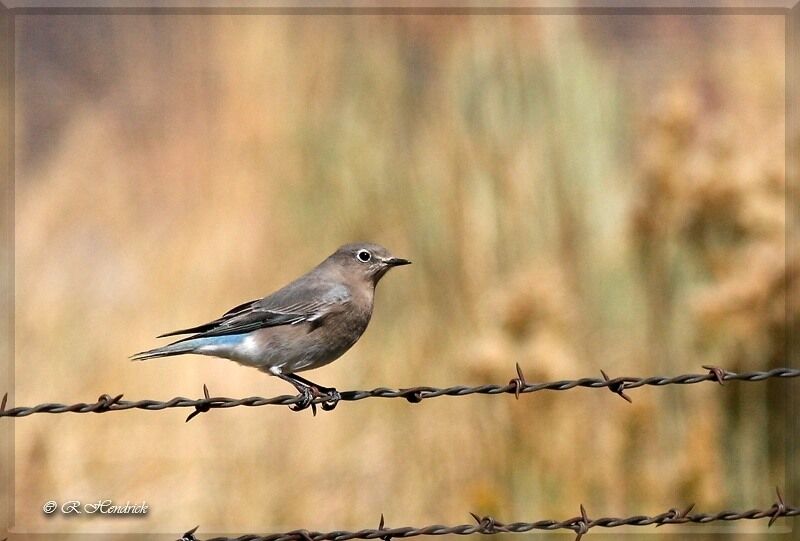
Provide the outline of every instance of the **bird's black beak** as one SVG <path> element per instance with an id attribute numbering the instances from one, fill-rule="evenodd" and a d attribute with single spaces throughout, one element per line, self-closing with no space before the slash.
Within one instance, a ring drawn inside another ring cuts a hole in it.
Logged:
<path id="1" fill-rule="evenodd" d="M 412 262 L 406 259 L 400 258 L 392 257 L 385 260 L 385 264 L 391 267 L 411 264 Z"/>

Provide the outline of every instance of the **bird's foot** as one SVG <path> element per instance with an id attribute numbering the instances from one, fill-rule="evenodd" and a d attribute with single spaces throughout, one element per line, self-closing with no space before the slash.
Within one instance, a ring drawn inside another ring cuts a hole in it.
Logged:
<path id="1" fill-rule="evenodd" d="M 321 406 L 324 411 L 330 411 L 334 409 L 342 398 L 340 393 L 334 387 L 324 387 L 317 384 L 312 385 L 318 398 L 326 397 L 325 401 L 321 402 Z"/>
<path id="2" fill-rule="evenodd" d="M 293 411 L 301 411 L 311 407 L 313 416 L 316 416 L 316 403 L 314 403 L 314 399 L 319 396 L 319 390 L 309 387 L 298 388 L 299 393 L 298 396 L 301 399 L 288 407 Z"/>
<path id="3" fill-rule="evenodd" d="M 314 415 L 316 415 L 316 406 L 318 402 L 324 411 L 328 411 L 333 410 L 342 398 L 340 393 L 334 388 L 323 387 L 301 377 L 295 374 L 276 374 L 282 379 L 292 384 L 298 391 L 298 401 L 290 406 L 291 411 L 301 411 L 311 406 Z"/>
<path id="4" fill-rule="evenodd" d="M 322 402 L 321 406 L 324 411 L 330 411 L 334 409 L 338 404 L 342 397 L 340 393 L 334 388 L 328 388 L 324 389 L 320 389 L 320 391 L 324 391 L 324 393 L 328 398 L 323 402 Z"/>
<path id="5" fill-rule="evenodd" d="M 289 407 L 293 411 L 301 411 L 311 407 L 313 415 L 316 415 L 316 399 L 325 397 L 326 399 L 320 403 L 321 406 L 324 411 L 331 411 L 336 407 L 341 399 L 341 394 L 334 388 L 312 387 L 304 387 L 299 390 L 300 400 Z"/>

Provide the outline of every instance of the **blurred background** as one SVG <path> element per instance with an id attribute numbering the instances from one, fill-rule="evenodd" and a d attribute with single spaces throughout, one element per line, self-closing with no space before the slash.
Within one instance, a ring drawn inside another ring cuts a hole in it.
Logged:
<path id="1" fill-rule="evenodd" d="M 92 401 L 103 392 L 138 398 L 200 397 L 204 382 L 215 396 L 294 394 L 286 383 L 224 360 L 194 356 L 130 363 L 128 355 L 163 343 L 155 335 L 215 318 L 234 305 L 267 294 L 313 266 L 343 242 L 377 241 L 416 264 L 390 273 L 379 286 L 375 314 L 366 335 L 344 358 L 307 376 L 340 389 L 508 382 L 518 361 L 530 381 L 626 375 L 675 375 L 715 363 L 737 372 L 787 365 L 785 344 L 800 307 L 786 300 L 800 261 L 786 258 L 784 17 L 780 15 L 449 15 L 429 16 L 317 15 L 21 15 L 16 18 L 15 404 Z M 216 410 L 185 424 L 186 410 L 33 417 L 15 423 L 15 527 L 30 532 L 179 532 L 200 523 L 202 534 L 375 527 L 382 512 L 389 526 L 469 522 L 468 510 L 507 521 L 573 517 L 582 502 L 593 516 L 653 513 L 694 502 L 704 511 L 769 505 L 776 485 L 786 486 L 786 381 L 761 383 L 636 389 L 631 405 L 611 393 L 584 389 L 501 397 L 440 398 L 412 406 L 402 401 L 349 402 L 314 417 L 274 407 Z M 40 510 L 45 500 L 147 501 L 148 517 L 121 519 L 45 517 Z M 702 532 L 764 530 L 766 523 L 702 527 Z"/>

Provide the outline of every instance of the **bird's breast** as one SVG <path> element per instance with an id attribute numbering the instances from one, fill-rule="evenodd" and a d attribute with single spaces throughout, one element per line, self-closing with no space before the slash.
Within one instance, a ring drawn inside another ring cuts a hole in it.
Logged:
<path id="1" fill-rule="evenodd" d="M 353 345 L 362 335 L 365 331 L 371 318 L 371 310 L 353 310 L 332 314 L 324 319 L 321 324 L 308 330 L 309 337 L 328 345 L 332 350 L 347 349 Z"/>

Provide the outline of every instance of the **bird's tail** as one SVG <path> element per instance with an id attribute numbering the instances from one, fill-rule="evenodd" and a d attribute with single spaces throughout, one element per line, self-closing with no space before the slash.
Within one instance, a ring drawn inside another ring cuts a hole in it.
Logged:
<path id="1" fill-rule="evenodd" d="M 158 348 L 137 353 L 131 356 L 130 359 L 134 361 L 140 361 L 157 358 L 191 353 L 198 344 L 187 341 L 188 342 L 179 342 L 171 344 Z"/>

